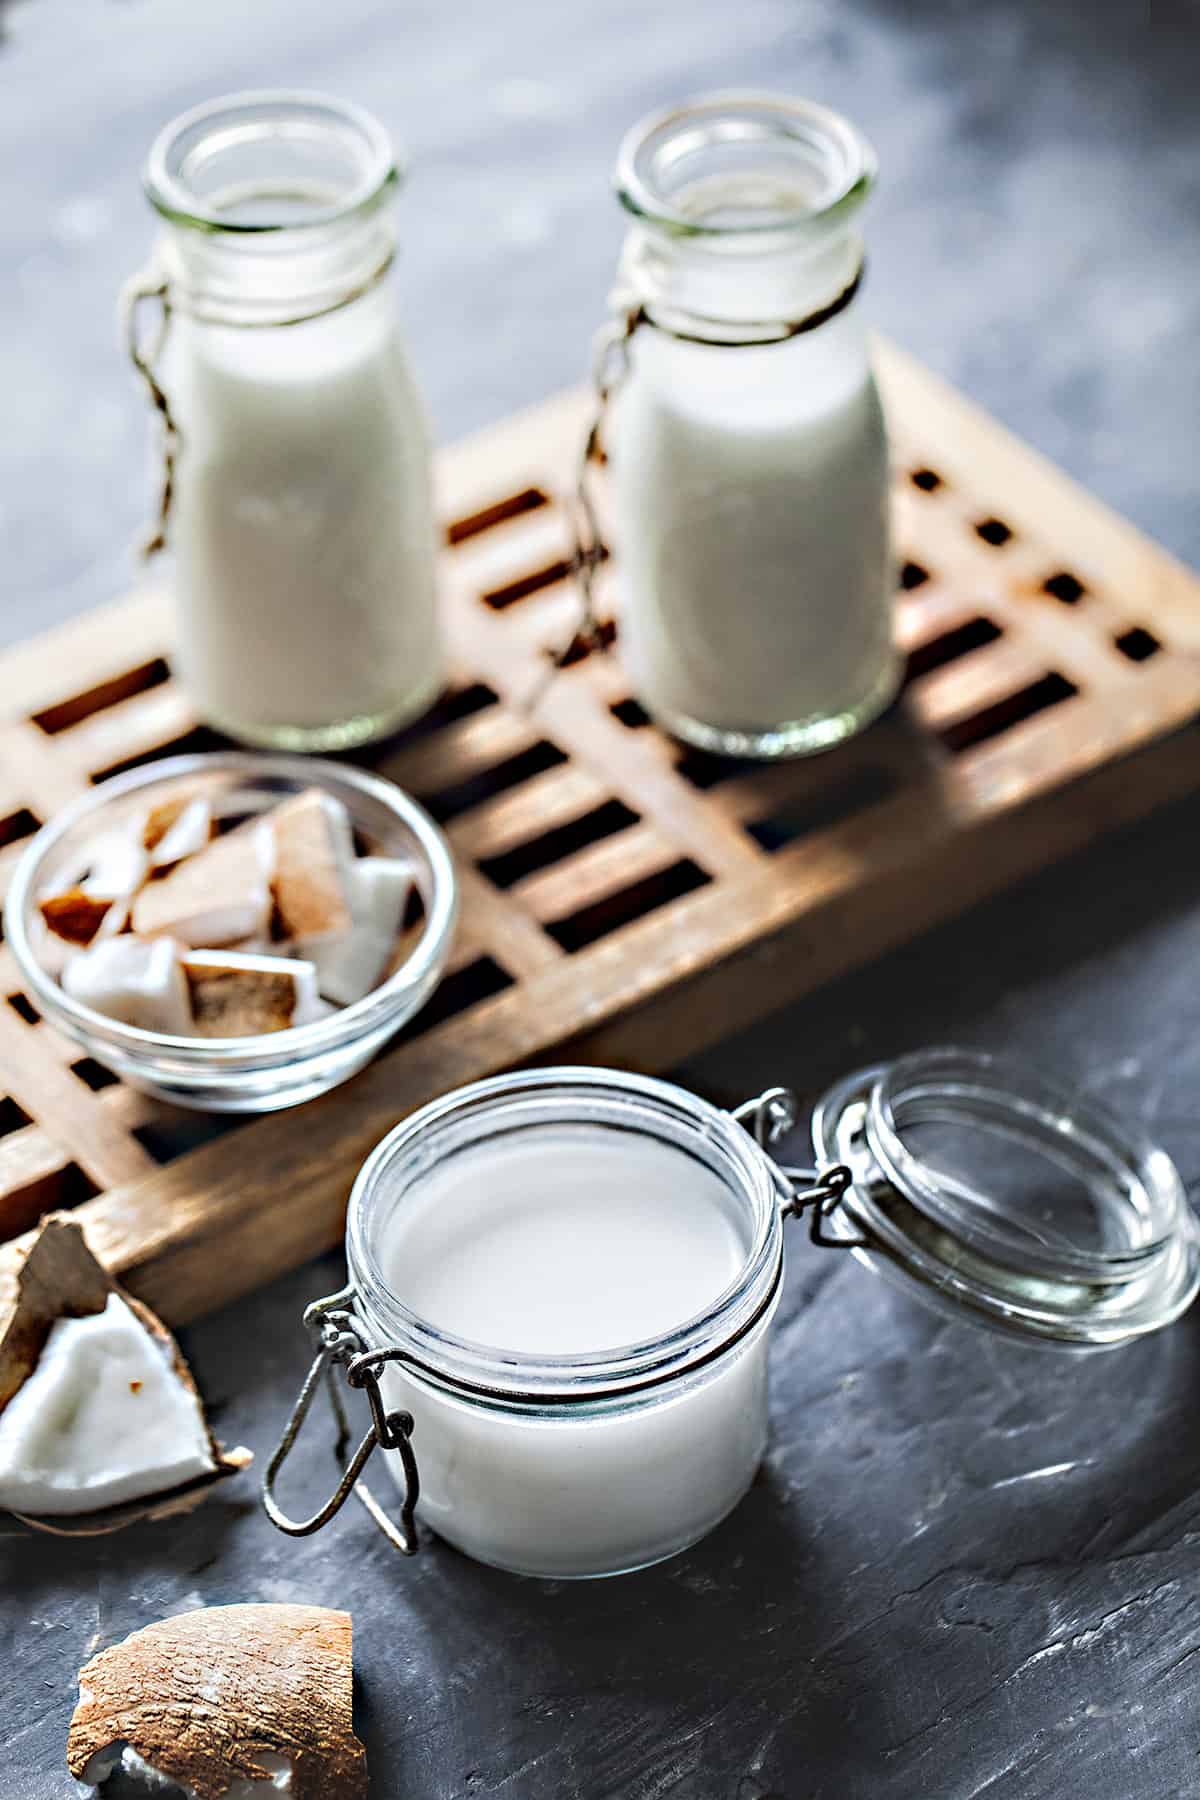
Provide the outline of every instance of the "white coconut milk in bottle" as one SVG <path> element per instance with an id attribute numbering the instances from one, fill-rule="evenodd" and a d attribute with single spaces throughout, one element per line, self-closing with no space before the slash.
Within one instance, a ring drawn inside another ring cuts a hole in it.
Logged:
<path id="1" fill-rule="evenodd" d="M 607 438 L 614 485 L 615 530 L 624 594 L 622 650 L 645 708 L 675 734 L 710 749 L 743 756 L 774 757 L 818 751 L 859 729 L 887 705 L 898 686 L 898 662 L 892 641 L 887 439 L 856 300 L 864 255 L 854 223 L 875 167 L 869 148 L 849 123 L 815 106 L 766 96 L 718 96 L 675 109 L 634 129 L 621 149 L 617 191 L 635 220 L 623 255 L 619 299 L 631 333 L 623 344 L 626 364 Z"/>
<path id="2" fill-rule="evenodd" d="M 442 656 L 436 615 L 429 442 L 423 411 L 400 338 L 391 287 L 396 169 L 385 133 L 369 115 L 318 96 L 261 93 L 217 101 L 172 123 L 152 149 L 146 180 L 151 201 L 167 222 L 158 254 L 167 322 L 157 369 L 178 434 L 164 536 L 174 556 L 178 664 L 202 717 L 246 742 L 309 749 L 350 746 L 393 730 L 425 711 L 442 684 Z"/>

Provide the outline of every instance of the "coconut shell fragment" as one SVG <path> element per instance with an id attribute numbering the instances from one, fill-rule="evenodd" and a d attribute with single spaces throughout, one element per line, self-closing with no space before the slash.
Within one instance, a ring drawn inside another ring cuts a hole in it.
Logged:
<path id="1" fill-rule="evenodd" d="M 149 1625 L 91 1659 L 80 1671 L 80 1697 L 69 1730 L 67 1764 L 76 1779 L 94 1779 L 114 1746 L 127 1745 L 153 1772 L 191 1791 L 200 1800 L 220 1800 L 235 1783 L 265 1782 L 290 1769 L 289 1800 L 368 1800 L 366 1753 L 352 1730 L 352 1626 L 349 1614 L 313 1606 L 247 1604 L 204 1608 Z"/>
<path id="2" fill-rule="evenodd" d="M 153 868 L 167 868 L 196 853 L 216 834 L 211 803 L 203 796 L 184 790 L 171 795 L 152 806 L 143 823 L 142 841 Z"/>
<path id="3" fill-rule="evenodd" d="M 169 936 L 185 946 L 217 948 L 263 933 L 270 927 L 271 901 L 268 883 L 270 846 L 267 838 L 255 830 L 240 830 L 216 839 L 140 890 L 134 902 L 132 920 L 134 933 L 143 938 Z"/>
<path id="4" fill-rule="evenodd" d="M 38 903 L 46 927 L 57 936 L 76 946 L 87 946 L 93 941 L 114 902 L 88 894 L 81 886 L 75 885 L 60 893 L 48 896 Z"/>
<path id="5" fill-rule="evenodd" d="M 182 965 L 189 992 L 192 1026 L 197 1035 L 209 1037 L 244 1036 L 275 1032 L 305 1023 L 320 1015 L 313 966 L 306 961 L 234 951 L 194 951 L 183 958 Z"/>
<path id="6" fill-rule="evenodd" d="M 347 933 L 354 922 L 346 880 L 355 860 L 354 840 L 348 815 L 343 805 L 316 789 L 309 789 L 276 807 L 268 817 L 275 850 L 272 883 L 278 924 L 283 937 L 298 940 Z"/>
<path id="7" fill-rule="evenodd" d="M 84 1318 L 104 1311 L 112 1294 L 120 1297 L 164 1351 L 179 1382 L 195 1395 L 195 1383 L 174 1339 L 154 1313 L 119 1287 L 88 1247 L 81 1226 L 67 1214 L 47 1215 L 17 1272 L 16 1289 L 0 1319 L 0 1414 L 35 1371 L 54 1323 L 61 1319 Z M 227 1452 L 208 1431 L 213 1470 L 172 1489 L 156 1492 L 96 1511 L 41 1518 L 18 1512 L 14 1515 L 33 1528 L 61 1537 L 104 1535 L 139 1521 L 162 1519 L 192 1510 L 206 1498 L 216 1483 L 247 1468 L 254 1458 L 243 1447 Z"/>

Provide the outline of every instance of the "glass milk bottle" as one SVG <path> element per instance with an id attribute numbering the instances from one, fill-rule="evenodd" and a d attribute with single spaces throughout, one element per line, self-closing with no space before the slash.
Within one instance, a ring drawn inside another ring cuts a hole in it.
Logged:
<path id="1" fill-rule="evenodd" d="M 158 538 L 174 552 L 178 665 L 202 717 L 244 742 L 295 749 L 343 748 L 386 734 L 424 712 L 442 686 L 442 659 L 435 605 L 435 542 L 427 426 L 396 324 L 390 277 L 395 241 L 391 206 L 399 178 L 387 136 L 377 120 L 353 107 L 315 95 L 263 92 L 220 99 L 175 119 L 153 145 L 146 173 L 147 195 L 165 222 L 153 269 L 130 286 L 130 349 L 165 423 L 163 504 Z M 143 310 L 160 307 L 157 343 L 147 350 Z"/>
<path id="2" fill-rule="evenodd" d="M 624 140 L 616 173 L 619 197 L 634 219 L 622 257 L 617 323 L 605 346 L 602 389 L 615 374 L 615 413 L 605 434 L 614 480 L 614 532 L 624 583 L 623 647 L 640 699 L 677 736 L 719 753 L 766 758 L 817 752 L 858 730 L 890 703 L 900 673 L 892 640 L 887 441 L 856 298 L 864 257 L 855 221 L 875 173 L 871 149 L 849 122 L 812 104 L 764 95 L 716 95 L 643 121 Z"/>

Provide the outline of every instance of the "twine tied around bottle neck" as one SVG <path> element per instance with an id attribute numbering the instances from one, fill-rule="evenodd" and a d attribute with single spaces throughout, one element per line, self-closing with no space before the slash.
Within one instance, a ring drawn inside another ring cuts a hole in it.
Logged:
<path id="1" fill-rule="evenodd" d="M 648 326 L 676 340 L 716 348 L 738 348 L 781 344 L 823 326 L 852 304 L 861 286 L 867 266 L 863 258 L 849 283 L 826 305 L 798 318 L 734 322 L 662 308 L 618 287 L 610 299 L 610 318 L 593 339 L 592 372 L 594 403 L 580 449 L 573 486 L 564 493 L 571 541 L 569 570 L 577 589 L 578 611 L 572 632 L 539 677 L 526 707 L 532 712 L 578 645 L 583 654 L 606 648 L 604 628 L 596 612 L 595 585 L 597 571 L 607 557 L 591 480 L 592 470 L 604 461 L 603 437 L 611 402 L 631 370 L 630 342 L 639 329 Z"/>
<path id="2" fill-rule="evenodd" d="M 145 535 L 138 549 L 145 560 L 165 548 L 167 525 L 173 499 L 180 435 L 168 396 L 157 377 L 156 367 L 164 348 L 172 313 L 171 289 L 166 279 L 150 264 L 127 282 L 119 298 L 122 329 L 130 361 L 145 387 L 152 407 L 161 422 L 162 472 L 156 523 Z M 148 337 L 143 336 L 140 319 L 147 307 L 157 303 L 157 318 Z"/>
<path id="3" fill-rule="evenodd" d="M 200 322 L 237 330 L 280 329 L 315 321 L 346 308 L 372 291 L 390 272 L 396 253 L 390 249 L 375 268 L 349 287 L 340 287 L 313 296 L 299 311 L 281 316 L 266 309 L 261 317 L 231 316 L 233 300 L 173 285 L 158 260 L 152 260 L 123 286 L 119 307 L 122 332 L 130 362 L 144 386 L 153 411 L 161 422 L 161 474 L 156 520 L 139 547 L 144 560 L 165 549 L 183 437 L 169 397 L 157 374 L 174 314 L 182 313 Z M 148 310 L 156 315 L 147 329 L 142 326 Z"/>

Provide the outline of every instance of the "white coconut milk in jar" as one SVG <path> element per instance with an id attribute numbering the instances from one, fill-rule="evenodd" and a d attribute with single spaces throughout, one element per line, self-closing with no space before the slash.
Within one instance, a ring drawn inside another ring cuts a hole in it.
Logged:
<path id="1" fill-rule="evenodd" d="M 166 467 L 159 538 L 174 554 L 178 665 L 202 717 L 250 744 L 298 749 L 342 748 L 385 734 L 424 712 L 441 687 L 443 666 L 436 613 L 429 445 L 424 415 L 398 331 L 390 273 L 395 249 L 392 207 L 398 177 L 390 144 L 379 122 L 355 108 L 315 95 L 260 93 L 221 99 L 174 120 L 154 144 L 145 174 L 148 196 L 165 223 L 153 268 L 131 285 L 131 348 L 166 424 Z M 160 307 L 158 343 L 147 342 L 145 312 Z"/>
<path id="2" fill-rule="evenodd" d="M 558 1579 L 615 1574 L 652 1564 L 695 1543 L 732 1510 L 749 1486 L 768 1442 L 767 1344 L 783 1277 L 783 1221 L 806 1212 L 812 1244 L 845 1254 L 940 1311 L 1021 1341 L 1084 1352 L 1118 1347 L 1166 1326 L 1190 1305 L 1200 1286 L 1200 1234 L 1177 1171 L 1164 1151 L 1078 1093 L 975 1051 L 925 1050 L 843 1078 L 816 1104 L 809 1121 L 815 1171 L 778 1162 L 774 1151 L 800 1114 L 788 1092 L 775 1088 L 728 1115 L 669 1083 L 607 1070 L 560 1068 L 503 1076 L 458 1091 L 418 1111 L 386 1137 L 363 1166 L 351 1196 L 347 1233 L 348 1288 L 308 1308 L 319 1350 L 263 1484 L 266 1509 L 277 1527 L 298 1537 L 322 1528 L 354 1490 L 397 1549 L 416 1551 L 416 1519 L 474 1558 L 514 1572 Z M 330 1500 L 308 1519 L 290 1518 L 278 1500 L 279 1475 L 325 1377 L 337 1402 L 338 1371 L 370 1401 L 371 1425 Z M 360 1479 L 375 1447 L 382 1447 L 400 1491 L 399 1507 L 385 1508 Z"/>
<path id="3" fill-rule="evenodd" d="M 363 1343 L 395 1351 L 378 1369 L 383 1408 L 408 1417 L 419 1471 L 421 1521 L 474 1558 L 515 1572 L 556 1578 L 618 1574 L 671 1556 L 708 1532 L 742 1498 L 762 1458 L 767 1432 L 766 1333 L 777 1300 L 782 1266 L 781 1215 L 775 1183 L 751 1137 L 728 1115 L 668 1084 L 606 1071 L 561 1069 L 487 1080 L 423 1109 L 384 1140 L 361 1171 L 351 1198 L 347 1238 L 353 1328 Z M 390 1461 L 403 1489 L 406 1474 L 395 1448 Z"/>
<path id="4" fill-rule="evenodd" d="M 625 245 L 616 299 L 620 319 L 605 362 L 620 381 L 605 439 L 614 482 L 613 521 L 623 591 L 622 649 L 641 702 L 672 733 L 714 751 L 761 758 L 813 753 L 857 731 L 884 708 L 897 690 L 898 662 L 893 643 L 887 440 L 857 299 L 864 261 L 856 220 L 875 173 L 871 149 L 848 121 L 812 104 L 764 95 L 716 95 L 651 118 L 632 130 L 620 150 L 616 189 L 634 221 Z"/>

